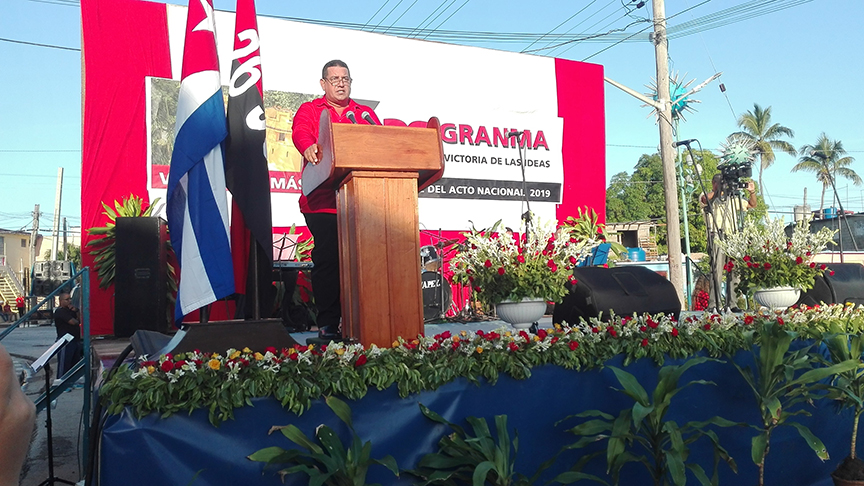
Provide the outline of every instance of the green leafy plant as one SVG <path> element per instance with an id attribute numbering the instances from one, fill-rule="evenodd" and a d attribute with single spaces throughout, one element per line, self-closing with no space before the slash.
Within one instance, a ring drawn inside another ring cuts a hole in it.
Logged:
<path id="1" fill-rule="evenodd" d="M 333 430 L 325 425 L 320 425 L 316 430 L 317 445 L 294 425 L 272 427 L 269 433 L 279 431 L 292 442 L 304 448 L 307 452 L 296 449 L 286 449 L 276 446 L 261 449 L 247 457 L 253 461 L 264 462 L 267 466 L 285 464 L 290 466 L 278 471 L 283 480 L 288 474 L 303 473 L 309 476 L 309 486 L 362 486 L 366 484 L 366 477 L 369 467 L 376 464 L 384 466 L 399 477 L 399 470 L 394 458 L 388 455 L 381 459 L 371 458 L 371 442 L 362 443 L 353 427 L 350 409 L 346 403 L 332 396 L 326 398 L 326 404 L 350 429 L 353 436 L 351 444 L 347 449 L 341 442 Z"/>
<path id="2" fill-rule="evenodd" d="M 827 266 L 813 261 L 815 255 L 825 249 L 827 245 L 833 238 L 836 231 L 825 227 L 814 233 L 809 232 L 809 220 L 798 221 L 793 230 L 791 238 L 787 237 L 782 219 L 773 219 L 764 224 L 749 218 L 744 221 L 742 231 L 727 235 L 725 240 L 718 238 L 717 243 L 730 258 L 725 268 L 734 272 L 740 279 L 739 289 L 746 293 L 753 289 L 766 289 L 776 287 L 790 287 L 806 290 L 812 288 L 816 275 L 821 275 L 827 270 Z"/>
<path id="3" fill-rule="evenodd" d="M 716 416 L 701 422 L 692 421 L 680 427 L 676 422 L 665 419 L 673 397 L 684 388 L 694 384 L 715 385 L 711 381 L 693 380 L 682 386 L 677 386 L 681 375 L 692 367 L 707 361 L 717 361 L 706 357 L 700 357 L 687 360 L 684 364 L 664 366 L 659 372 L 659 381 L 650 397 L 632 374 L 615 367 L 610 367 L 622 387 L 620 391 L 635 401 L 632 407 L 622 410 L 617 417 L 599 410 L 586 411 L 567 418 L 590 418 L 567 431 L 582 438 L 564 449 L 580 449 L 601 441 L 607 442 L 605 450 L 607 473 L 611 475 L 613 484 L 618 484 L 622 467 L 629 463 L 641 463 L 648 471 L 655 485 L 669 484 L 686 485 L 687 469 L 704 485 L 718 485 L 718 466 L 721 460 L 737 473 L 737 466 L 734 460 L 720 444 L 716 433 L 710 429 L 710 425 L 726 427 L 738 424 Z M 687 462 L 690 451 L 689 446 L 702 437 L 708 437 L 714 448 L 714 475 L 709 479 L 703 467 L 695 463 Z M 608 484 L 599 477 L 583 472 L 584 466 L 596 456 L 601 455 L 604 451 L 584 455 L 571 470 L 556 477 L 554 481 L 565 484 L 569 484 L 585 479 Z"/>
<path id="4" fill-rule="evenodd" d="M 575 264 L 601 242 L 595 228 L 587 239 L 573 236 L 575 226 L 567 225 L 556 228 L 537 220 L 526 233 L 520 237 L 502 229 L 500 220 L 490 228 L 479 230 L 473 228 L 464 234 L 465 240 L 461 250 L 451 261 L 453 272 L 452 282 L 473 287 L 479 301 L 490 307 L 506 300 L 517 301 L 527 298 L 534 298 L 559 302 L 567 292 L 564 284 L 575 280 L 571 271 Z"/>
<path id="5" fill-rule="evenodd" d="M 841 410 L 852 409 L 853 413 L 853 424 L 850 436 L 850 452 L 835 472 L 835 476 L 849 480 L 864 480 L 864 462 L 856 455 L 858 430 L 860 418 L 864 409 L 864 362 L 861 357 L 864 352 L 864 343 L 860 334 L 848 334 L 845 326 L 836 321 L 831 323 L 828 333 L 824 335 L 822 340 L 826 345 L 830 359 L 830 363 L 841 363 L 855 361 L 859 363 L 858 367 L 838 373 L 834 376 L 830 384 L 823 387 L 828 391 L 827 398 L 835 400 Z"/>
<path id="6" fill-rule="evenodd" d="M 619 257 L 626 254 L 627 250 L 624 246 L 614 241 L 609 241 L 606 225 L 599 222 L 599 217 L 593 209 L 585 208 L 584 214 L 582 208 L 577 208 L 577 216 L 568 216 L 564 223 L 567 227 L 571 237 L 583 240 L 597 239 L 610 244 L 610 256 L 614 256 Z"/>
<path id="7" fill-rule="evenodd" d="M 493 436 L 485 419 L 472 417 L 466 419 L 473 429 L 473 435 L 461 427 L 448 421 L 435 412 L 420 404 L 421 411 L 427 418 L 451 428 L 453 432 L 441 438 L 438 444 L 438 452 L 427 454 L 419 461 L 417 469 L 407 472 L 422 479 L 418 485 L 423 486 L 434 484 L 450 485 L 463 484 L 482 486 L 489 483 L 495 486 L 528 486 L 533 485 L 537 475 L 529 481 L 525 476 L 515 471 L 515 465 L 519 442 L 518 432 L 511 443 L 505 415 L 495 415 L 495 422 L 497 439 Z"/>
<path id="8" fill-rule="evenodd" d="M 794 417 L 799 415 L 810 416 L 810 412 L 797 406 L 819 399 L 819 381 L 858 367 L 858 360 L 849 360 L 826 367 L 816 367 L 821 360 L 815 353 L 811 353 L 812 344 L 790 352 L 790 345 L 799 334 L 786 328 L 783 318 L 761 320 L 753 329 L 744 334 L 753 354 L 754 364 L 752 369 L 748 366 L 744 367 L 732 361 L 753 392 L 761 414 L 761 425 L 750 425 L 760 433 L 752 439 L 751 456 L 759 471 L 759 486 L 764 484 L 765 461 L 768 454 L 771 436 L 778 426 L 792 426 L 821 460 L 826 461 L 829 457 L 823 442 L 804 425 L 795 421 Z M 752 348 L 758 344 L 758 352 Z"/>

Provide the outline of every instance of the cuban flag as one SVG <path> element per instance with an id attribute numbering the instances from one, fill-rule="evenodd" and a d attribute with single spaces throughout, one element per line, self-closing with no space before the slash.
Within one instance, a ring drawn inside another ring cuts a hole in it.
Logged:
<path id="1" fill-rule="evenodd" d="M 180 322 L 186 314 L 234 293 L 222 143 L 227 134 L 226 122 L 216 48 L 214 14 L 211 0 L 189 0 L 180 91 L 178 98 L 174 147 L 172 155 L 167 192 L 167 214 L 171 241 L 180 266 L 180 277 L 175 312 L 175 321 Z"/>

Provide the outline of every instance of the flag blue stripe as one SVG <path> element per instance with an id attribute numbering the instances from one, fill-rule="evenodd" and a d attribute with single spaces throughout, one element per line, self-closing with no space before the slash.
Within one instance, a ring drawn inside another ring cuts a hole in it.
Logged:
<path id="1" fill-rule="evenodd" d="M 188 195 L 188 206 L 190 210 L 190 221 L 197 240 L 200 253 L 202 259 L 214 293 L 219 299 L 234 292 L 233 277 L 233 272 L 228 231 L 225 227 L 213 193 L 209 190 L 210 186 L 210 180 L 203 162 L 195 166 L 189 171 L 189 187 L 208 188 Z M 228 279 L 223 277 L 227 275 Z"/>
<path id="2" fill-rule="evenodd" d="M 234 293 L 233 272 L 230 251 L 229 236 L 217 198 L 221 198 L 223 208 L 226 200 L 224 181 L 220 176 L 224 168 L 221 142 L 228 136 L 221 91 L 217 91 L 199 106 L 185 121 L 177 132 L 169 175 L 167 212 L 172 243 L 180 265 L 180 283 L 175 310 L 175 321 L 182 321 L 184 314 L 199 306 Z M 184 238 L 195 245 L 189 255 L 183 253 Z M 212 171 L 218 172 L 212 182 L 205 159 L 208 155 Z M 183 234 L 188 222 L 194 234 Z M 185 295 L 184 289 L 191 289 L 199 295 Z M 184 280 L 198 285 L 184 285 Z"/>

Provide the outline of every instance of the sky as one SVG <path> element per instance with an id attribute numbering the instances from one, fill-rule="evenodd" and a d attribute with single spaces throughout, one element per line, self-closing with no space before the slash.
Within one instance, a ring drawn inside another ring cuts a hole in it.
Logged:
<path id="1" fill-rule="evenodd" d="M 764 0 L 666 0 L 666 14 L 670 30 L 708 19 L 720 19 L 690 34 L 669 39 L 670 72 L 695 86 L 720 71 L 723 75 L 690 98 L 700 101 L 679 125 L 678 139 L 698 139 L 704 149 L 717 151 L 727 136 L 738 130 L 736 119 L 756 103 L 772 109 L 772 121 L 794 130 L 793 146 L 815 143 L 821 132 L 842 143 L 848 154 L 858 160 L 851 166 L 864 177 L 864 98 L 859 90 L 864 76 L 862 59 L 864 4 L 861 0 L 774 0 L 775 11 L 741 20 L 733 12 L 757 13 Z M 61 214 L 73 228 L 80 225 L 81 142 L 81 98 L 80 7 L 76 0 L 1 0 L 0 5 L 0 57 L 7 70 L 0 79 L 0 228 L 10 230 L 31 229 L 33 205 L 40 204 L 40 228 L 50 228 L 53 218 L 58 167 L 64 168 Z M 604 65 L 604 75 L 641 93 L 648 93 L 656 74 L 654 46 L 647 40 L 651 2 L 640 8 L 626 0 L 371 0 L 335 1 L 256 0 L 257 14 L 326 21 L 412 28 L 419 26 L 465 32 L 564 34 L 581 41 L 532 53 Z M 606 83 L 607 180 L 619 172 L 631 172 L 641 155 L 656 153 L 660 135 L 649 108 L 631 96 Z M 768 209 L 790 220 L 793 206 L 805 202 L 817 209 L 822 188 L 813 174 L 789 172 L 798 159 L 778 152 L 775 164 L 764 172 Z M 509 41 L 496 40 L 461 40 L 456 43 L 517 52 L 545 47 L 551 42 Z M 864 211 L 864 188 L 840 179 L 836 185 L 846 210 Z M 482 90 L 483 83 L 494 82 L 495 72 L 466 73 L 466 89 Z M 412 76 L 411 60 L 394 60 L 394 75 Z M 234 11 L 236 0 L 215 0 L 216 9 Z"/>

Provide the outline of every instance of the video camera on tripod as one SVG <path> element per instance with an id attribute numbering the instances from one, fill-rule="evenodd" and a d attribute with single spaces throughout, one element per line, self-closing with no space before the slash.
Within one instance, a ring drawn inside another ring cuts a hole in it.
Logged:
<path id="1" fill-rule="evenodd" d="M 748 182 L 740 180 L 743 178 L 752 178 L 752 165 L 748 162 L 741 162 L 739 163 L 728 163 L 720 165 L 717 168 L 720 172 L 722 176 L 722 183 L 724 187 L 723 193 L 739 194 L 741 189 L 747 188 Z"/>

